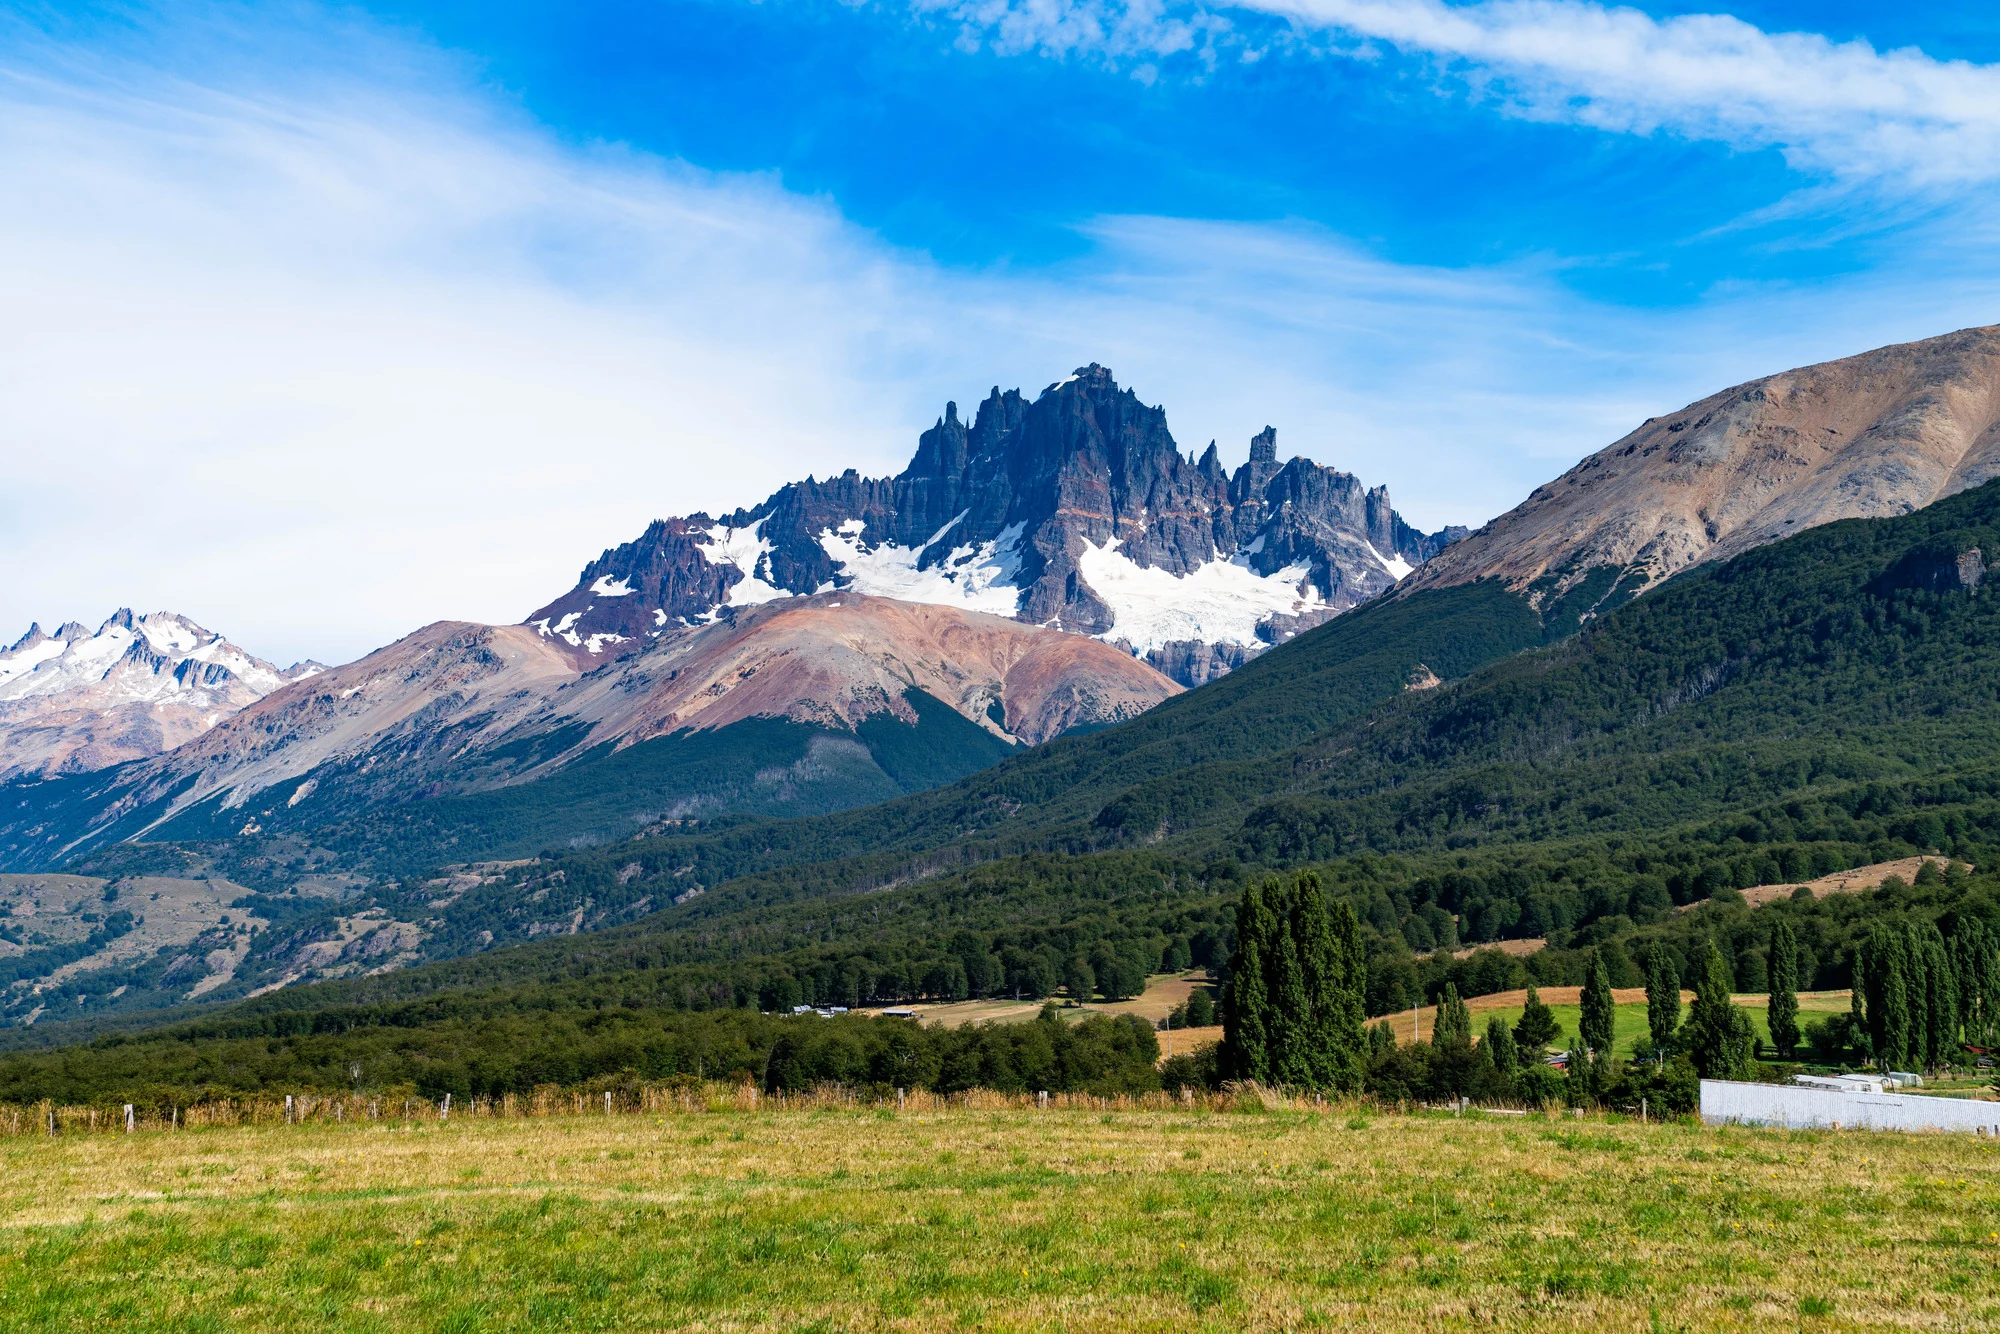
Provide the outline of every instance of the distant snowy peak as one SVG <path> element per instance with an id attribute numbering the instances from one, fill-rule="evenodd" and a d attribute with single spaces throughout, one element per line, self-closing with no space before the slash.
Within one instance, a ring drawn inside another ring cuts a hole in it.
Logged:
<path id="1" fill-rule="evenodd" d="M 93 631 L 78 622 L 66 623 L 50 636 L 37 624 L 0 654 L 0 776 L 97 768 L 169 749 L 271 692 L 323 669 L 311 661 L 281 670 L 179 614 L 161 611 L 142 616 L 121 608 Z"/>
<path id="2" fill-rule="evenodd" d="M 121 608 L 92 633 L 71 622 L 53 636 L 41 634 L 37 625 L 0 656 L 0 701 L 59 696 L 112 683 L 127 700 L 157 699 L 216 686 L 226 678 L 242 683 L 259 697 L 287 683 L 287 673 L 241 649 L 185 617 L 166 611 L 142 616 Z M 187 663 L 199 664 L 199 669 L 185 669 Z"/>
<path id="3" fill-rule="evenodd" d="M 1164 409 L 1143 404 L 1095 364 L 1050 385 L 1035 401 L 995 388 L 967 424 L 953 403 L 921 438 L 911 464 L 897 477 L 869 479 L 854 472 L 788 485 L 756 507 L 717 518 L 702 514 L 656 521 L 639 539 L 604 553 L 569 592 L 531 615 L 526 623 L 588 665 L 776 599 L 842 591 L 1008 616 L 1121 644 L 1186 684 L 1197 684 L 1281 640 L 1379 594 L 1465 531 L 1423 534 L 1394 514 L 1385 488 L 1366 489 L 1354 476 L 1298 457 L 1280 464 L 1269 426 L 1252 441 L 1248 463 L 1226 474 L 1212 443 L 1201 458 L 1183 455 L 1167 429 Z"/>

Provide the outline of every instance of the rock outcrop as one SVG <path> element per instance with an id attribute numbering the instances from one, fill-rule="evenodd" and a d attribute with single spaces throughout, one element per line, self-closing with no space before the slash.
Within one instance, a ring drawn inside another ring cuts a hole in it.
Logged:
<path id="1" fill-rule="evenodd" d="M 1181 454 L 1161 408 L 1145 405 L 1094 364 L 1047 388 L 1035 401 L 995 388 L 967 423 L 953 404 L 921 438 L 909 467 L 897 477 L 871 479 L 854 472 L 788 485 L 761 504 L 715 519 L 703 514 L 661 520 L 585 567 L 575 588 L 533 613 L 526 622 L 586 660 L 602 661 L 674 632 L 782 598 L 849 592 L 1006 616 L 1119 644 L 1186 684 L 1197 684 L 1300 631 L 1381 593 L 1465 530 L 1419 533 L 1392 510 L 1386 488 L 1366 488 L 1352 475 L 1299 458 L 1279 462 L 1274 429 L 1256 436 L 1246 464 L 1227 474 L 1212 443 L 1199 459 Z"/>

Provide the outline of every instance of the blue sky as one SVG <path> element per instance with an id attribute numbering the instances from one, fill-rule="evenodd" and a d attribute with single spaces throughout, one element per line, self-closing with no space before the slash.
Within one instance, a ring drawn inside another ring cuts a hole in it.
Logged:
<path id="1" fill-rule="evenodd" d="M 1807 185 L 1780 150 L 1526 122 L 1461 97 L 1439 96 L 1427 62 L 1388 55 L 1359 61 L 1283 49 L 1288 26 L 1274 16 L 1230 15 L 1242 45 L 1154 60 L 1073 54 L 1060 59 L 966 49 L 965 24 L 895 6 L 723 1 L 691 4 L 612 3 L 517 6 L 496 21 L 490 5 L 387 7 L 378 14 L 475 58 L 479 77 L 542 122 L 577 140 L 609 139 L 717 169 L 779 172 L 789 188 L 834 199 L 846 216 L 890 241 L 956 264 L 1044 264 L 1087 251 L 1077 225 L 1099 215 L 1137 213 L 1240 221 L 1307 220 L 1359 241 L 1394 262 L 1453 266 L 1553 255 L 1578 265 L 1569 281 L 1599 298 L 1649 305 L 1691 302 L 1717 282 L 1808 279 L 1866 264 L 1869 244 L 1824 244 L 1849 218 L 1843 211 L 1736 231 L 1732 225 Z M 2000 60 L 2000 9 L 1987 5 L 1887 6 L 1763 4 L 1736 15 L 1773 32 L 1800 29 L 1883 48 L 1916 45 L 1941 58 Z"/>
<path id="2" fill-rule="evenodd" d="M 895 470 L 948 397 L 965 404 L 994 383 L 1035 389 L 1094 359 L 1166 409 L 1186 449 L 1215 438 L 1231 460 L 1268 421 L 1282 446 L 1386 484 L 1415 523 L 1480 522 L 1646 417 L 1761 373 L 2000 318 L 1993 221 L 2000 167 L 2000 17 L 1974 3 L 1603 7 L 1580 0 L 1262 0 L 1238 6 L 1084 0 L 911 0 L 905 3 L 706 2 L 0 8 L 0 292 L 0 422 L 15 484 L 0 499 L 0 562 L 23 574 L 0 589 L 0 623 L 101 617 L 121 602 L 183 609 L 269 657 L 349 658 L 433 618 L 514 619 L 566 586 L 584 560 L 662 513 L 733 508 L 804 472 Z"/>

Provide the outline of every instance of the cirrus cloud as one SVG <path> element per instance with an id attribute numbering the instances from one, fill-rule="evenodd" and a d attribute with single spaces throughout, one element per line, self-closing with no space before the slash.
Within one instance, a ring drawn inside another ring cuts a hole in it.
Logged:
<path id="1" fill-rule="evenodd" d="M 2000 176 L 2000 66 L 1936 59 L 1917 49 L 1879 51 L 1864 40 L 1837 42 L 1812 32 L 1768 32 L 1726 13 L 1655 18 L 1638 10 L 1575 0 L 1489 0 L 1460 6 L 1437 0 L 1236 0 L 1231 4 L 1167 6 L 1145 0 L 914 0 L 919 11 L 946 14 L 1003 51 L 1037 50 L 1054 57 L 1083 53 L 1154 60 L 1233 39 L 1249 54 L 1262 54 L 1270 39 L 1228 19 L 1260 16 L 1284 21 L 1300 39 L 1365 57 L 1380 45 L 1429 62 L 1454 81 L 1511 114 L 1639 134 L 1663 132 L 1745 148 L 1779 148 L 1800 168 L 1847 180 L 1890 180 L 1923 190 L 1987 183 Z"/>

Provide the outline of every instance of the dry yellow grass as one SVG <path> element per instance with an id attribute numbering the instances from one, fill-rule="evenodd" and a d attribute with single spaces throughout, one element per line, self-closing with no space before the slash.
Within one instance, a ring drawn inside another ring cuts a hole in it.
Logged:
<path id="1" fill-rule="evenodd" d="M 922 1112 L 829 1108 L 451 1122 L 315 1124 L 7 1140 L 0 1242 L 0 1325 L 49 1330 L 487 1329 L 902 1330 L 1434 1329 L 1991 1328 L 2000 1318 L 2000 1148 L 1975 1139 L 1773 1132 L 1589 1121 L 1378 1114 L 1351 1108 L 1262 1112 L 931 1107 Z"/>
<path id="2" fill-rule="evenodd" d="M 1451 952 L 1454 959 L 1466 959 L 1478 951 L 1496 949 L 1502 953 L 1513 957 L 1524 958 L 1546 948 L 1545 938 L 1520 938 L 1467 946 Z"/>
<path id="3" fill-rule="evenodd" d="M 1182 974 L 1155 975 L 1149 978 L 1143 994 L 1130 1000 L 1117 1002 L 1094 1002 L 1074 1007 L 1064 1004 L 1058 1013 L 1066 1019 L 1077 1020 L 1094 1013 L 1116 1014 L 1133 1013 L 1156 1023 L 1185 1001 L 1197 986 L 1213 985 L 1206 973 L 1198 970 Z M 1036 1017 L 1045 1001 L 1018 1001 L 1002 998 L 939 1003 L 913 1003 L 899 1008 L 911 1011 L 922 1024 L 952 1027 L 984 1022 L 1017 1022 Z M 860 1014 L 881 1014 L 881 1007 L 862 1009 Z"/>

